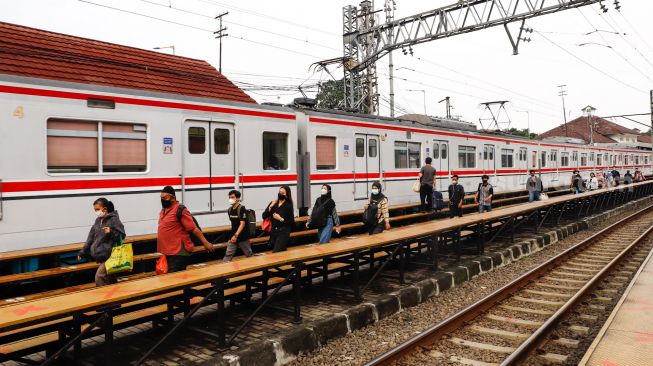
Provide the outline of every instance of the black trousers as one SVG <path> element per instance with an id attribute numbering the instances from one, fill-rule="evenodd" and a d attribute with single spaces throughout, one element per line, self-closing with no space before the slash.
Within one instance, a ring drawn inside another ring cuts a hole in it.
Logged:
<path id="1" fill-rule="evenodd" d="M 424 185 L 424 184 L 420 186 L 420 194 L 421 210 L 424 211 L 432 211 L 433 209 L 433 186 L 431 185 Z"/>
<path id="2" fill-rule="evenodd" d="M 375 226 L 368 229 L 368 234 L 371 235 L 382 233 L 385 229 L 385 221 L 382 221 Z"/>
<path id="3" fill-rule="evenodd" d="M 458 217 L 462 217 L 463 216 L 463 212 L 462 208 L 459 208 L 459 204 L 458 202 L 456 203 L 450 203 L 449 208 L 449 217 L 452 218 L 458 216 Z"/>
<path id="4" fill-rule="evenodd" d="M 170 255 L 166 257 L 168 264 L 168 273 L 177 272 L 186 270 L 187 267 L 190 261 L 190 256 L 174 255 Z"/>
<path id="5" fill-rule="evenodd" d="M 287 227 L 281 227 L 283 228 L 273 229 L 270 235 L 270 242 L 273 248 L 271 252 L 277 252 L 286 251 L 290 237 L 291 229 Z"/>

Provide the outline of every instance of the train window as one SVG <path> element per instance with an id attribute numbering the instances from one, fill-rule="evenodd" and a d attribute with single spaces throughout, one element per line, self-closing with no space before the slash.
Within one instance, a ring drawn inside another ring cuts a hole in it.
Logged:
<path id="1" fill-rule="evenodd" d="M 541 154 L 541 167 L 546 167 L 546 159 L 547 161 L 546 156 L 546 151 L 542 151 Z"/>
<path id="2" fill-rule="evenodd" d="M 284 133 L 268 132 L 263 132 L 263 170 L 288 170 L 288 134 Z"/>
<path id="3" fill-rule="evenodd" d="M 521 161 L 527 161 L 527 149 L 525 148 L 520 148 L 519 159 Z"/>
<path id="4" fill-rule="evenodd" d="M 55 120 L 47 120 L 47 168 L 49 173 L 95 173 L 99 172 L 98 144 L 98 123 L 94 122 Z"/>
<path id="5" fill-rule="evenodd" d="M 587 153 L 583 153 L 581 154 L 581 158 L 580 165 L 583 166 L 587 166 L 588 159 L 588 155 Z"/>
<path id="6" fill-rule="evenodd" d="M 448 145 L 446 143 L 442 143 L 441 146 L 441 159 L 447 159 L 448 151 Z"/>
<path id="7" fill-rule="evenodd" d="M 230 153 L 230 131 L 227 129 L 214 129 L 214 153 L 221 155 L 226 155 Z"/>
<path id="8" fill-rule="evenodd" d="M 514 154 L 514 150 L 510 149 L 501 149 L 501 164 L 502 168 L 512 168 L 514 165 L 513 160 Z"/>
<path id="9" fill-rule="evenodd" d="M 378 153 L 378 141 L 375 139 L 369 139 L 368 142 L 368 157 L 373 158 L 377 157 Z"/>
<path id="10" fill-rule="evenodd" d="M 458 152 L 459 168 L 476 168 L 476 147 L 470 146 L 459 146 Z"/>
<path id="11" fill-rule="evenodd" d="M 593 164 L 595 159 L 595 154 L 593 151 L 591 154 L 590 152 L 589 158 L 590 164 Z"/>
<path id="12" fill-rule="evenodd" d="M 328 136 L 316 136 L 316 168 L 319 170 L 332 170 L 336 169 L 336 138 Z"/>
<path id="13" fill-rule="evenodd" d="M 640 156 L 638 155 L 636 156 L 635 157 L 635 165 L 640 165 Z"/>
<path id="14" fill-rule="evenodd" d="M 395 168 L 399 169 L 414 168 L 420 168 L 421 156 L 420 152 L 421 150 L 421 145 L 422 144 L 418 143 L 395 141 Z"/>
<path id="15" fill-rule="evenodd" d="M 190 127 L 188 130 L 188 148 L 190 154 L 204 154 L 206 151 L 206 132 L 205 128 L 201 127 Z"/>
<path id="16" fill-rule="evenodd" d="M 562 152 L 561 155 L 561 166 L 564 167 L 568 167 L 569 165 L 569 153 L 567 152 Z"/>
<path id="17" fill-rule="evenodd" d="M 555 165 L 557 162 L 557 158 L 558 154 L 557 150 L 552 150 L 550 154 L 550 161 Z"/>
<path id="18" fill-rule="evenodd" d="M 596 159 L 596 164 L 599 166 L 603 165 L 603 154 L 597 154 L 596 157 L 597 161 Z"/>
<path id="19" fill-rule="evenodd" d="M 115 123 L 101 123 L 102 135 L 102 172 L 142 172 L 146 171 L 147 151 L 147 141 L 146 126 L 137 124 Z"/>
<path id="20" fill-rule="evenodd" d="M 579 152 L 576 151 L 572 152 L 572 160 L 573 162 L 577 162 L 578 160 L 578 153 Z"/>
<path id="21" fill-rule="evenodd" d="M 533 168 L 537 167 L 537 153 L 536 151 L 532 151 L 531 158 L 531 164 Z"/>
<path id="22" fill-rule="evenodd" d="M 439 143 L 434 143 L 433 146 L 433 159 L 439 159 L 440 157 L 440 147 Z"/>
<path id="23" fill-rule="evenodd" d="M 356 138 L 356 157 L 364 157 L 365 155 L 365 140 L 362 138 Z"/>

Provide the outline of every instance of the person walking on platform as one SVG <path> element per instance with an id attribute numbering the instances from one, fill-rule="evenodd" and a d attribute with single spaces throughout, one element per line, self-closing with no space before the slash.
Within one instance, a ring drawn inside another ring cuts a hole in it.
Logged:
<path id="1" fill-rule="evenodd" d="M 114 245 L 120 243 L 120 240 L 126 237 L 124 226 L 120 219 L 117 211 L 115 211 L 113 203 L 105 198 L 99 198 L 93 202 L 93 207 L 96 217 L 95 221 L 89 232 L 87 239 L 82 249 L 78 255 L 78 260 L 85 258 L 91 258 L 96 261 L 99 265 L 95 275 L 95 283 L 98 287 L 117 283 L 117 276 L 114 274 L 108 274 L 106 268 L 105 263 L 111 255 L 112 249 Z"/>
<path id="2" fill-rule="evenodd" d="M 616 166 L 611 172 L 611 174 L 613 178 L 613 186 L 617 186 L 619 183 L 620 174 L 618 170 L 616 170 Z"/>
<path id="3" fill-rule="evenodd" d="M 464 187 L 458 183 L 459 179 L 459 175 L 453 175 L 451 178 L 451 183 L 448 188 L 449 202 L 449 217 L 452 218 L 456 216 L 461 217 L 463 216 L 463 210 L 462 208 L 465 194 Z"/>
<path id="4" fill-rule="evenodd" d="M 166 186 L 161 190 L 160 197 L 162 209 L 159 216 L 157 236 L 157 251 L 165 255 L 168 266 L 168 273 L 178 272 L 185 270 L 190 261 L 190 257 L 194 250 L 194 245 L 191 234 L 201 242 L 208 252 L 214 252 L 213 245 L 207 241 L 202 232 L 197 226 L 193 217 L 188 209 L 176 200 L 176 194 L 174 188 L 170 186 Z"/>
<path id="5" fill-rule="evenodd" d="M 432 157 L 427 157 L 425 160 L 425 164 L 420 170 L 419 176 L 420 178 L 420 192 L 421 212 L 429 212 L 433 210 L 433 194 L 435 181 L 436 171 L 431 165 L 432 161 Z"/>
<path id="6" fill-rule="evenodd" d="M 309 218 L 306 224 L 307 229 L 312 226 L 318 228 L 318 238 L 320 244 L 326 244 L 330 242 L 334 227 L 336 233 L 340 234 L 340 222 L 336 207 L 335 201 L 332 198 L 330 185 L 324 184 L 321 188 L 321 195 L 316 200 Z"/>
<path id="7" fill-rule="evenodd" d="M 528 192 L 529 198 L 529 203 L 535 201 L 539 201 L 541 192 L 543 191 L 543 187 L 541 179 L 535 175 L 535 170 L 529 170 L 530 175 L 526 182 L 526 188 Z"/>
<path id="8" fill-rule="evenodd" d="M 572 175 L 570 187 L 574 194 L 579 194 L 583 192 L 583 185 L 582 178 L 579 172 L 580 171 L 575 170 Z"/>
<path id="9" fill-rule="evenodd" d="M 369 201 L 364 207 L 364 220 L 367 225 L 369 235 L 378 234 L 391 228 L 389 218 L 388 198 L 382 193 L 382 187 L 380 182 L 376 181 L 372 184 L 371 194 Z"/>
<path id="10" fill-rule="evenodd" d="M 592 191 L 599 189 L 599 180 L 596 176 L 594 172 L 592 172 L 591 174 L 590 172 L 590 177 L 587 183 L 588 188 L 591 192 Z"/>
<path id="11" fill-rule="evenodd" d="M 231 225 L 228 244 L 225 255 L 223 259 L 224 262 L 230 262 L 237 251 L 239 247 L 246 257 L 251 257 L 253 254 L 251 247 L 249 235 L 247 228 L 248 223 L 247 216 L 247 210 L 240 202 L 241 194 L 239 190 L 231 190 L 228 194 L 229 207 L 227 212 Z"/>
<path id="12" fill-rule="evenodd" d="M 646 179 L 643 174 L 639 169 L 640 168 L 636 168 L 634 175 L 634 182 L 636 183 L 645 181 Z"/>
<path id="13" fill-rule="evenodd" d="M 479 213 L 487 212 L 491 212 L 492 208 L 491 206 L 493 195 L 493 188 L 489 181 L 489 175 L 482 175 L 482 183 L 479 183 L 476 194 L 474 199 L 475 203 L 479 205 Z"/>
<path id="14" fill-rule="evenodd" d="M 632 175 L 629 170 L 627 170 L 624 176 L 624 184 L 632 184 L 634 180 L 633 176 Z"/>
<path id="15" fill-rule="evenodd" d="M 272 223 L 272 231 L 270 234 L 270 242 L 273 248 L 272 252 L 277 252 L 286 251 L 288 243 L 290 238 L 290 234 L 294 226 L 294 208 L 290 188 L 286 185 L 280 187 L 277 197 L 277 199 L 271 202 L 263 213 L 262 218 L 266 219 L 270 218 Z"/>

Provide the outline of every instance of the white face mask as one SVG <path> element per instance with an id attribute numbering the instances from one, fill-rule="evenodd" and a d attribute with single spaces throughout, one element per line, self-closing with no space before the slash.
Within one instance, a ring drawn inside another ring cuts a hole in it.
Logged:
<path id="1" fill-rule="evenodd" d="M 325 195 L 329 192 L 328 191 L 327 189 L 321 189 L 321 195 Z"/>
<path id="2" fill-rule="evenodd" d="M 373 195 L 377 195 L 379 194 L 379 190 L 377 189 L 372 189 L 371 191 Z"/>
<path id="3" fill-rule="evenodd" d="M 95 211 L 96 216 L 99 218 L 101 218 L 105 216 L 105 212 L 101 210 L 96 210 L 98 211 Z"/>
<path id="4" fill-rule="evenodd" d="M 236 202 L 236 201 L 235 199 L 231 199 L 230 197 L 229 201 L 228 199 L 229 205 L 233 206 Z"/>

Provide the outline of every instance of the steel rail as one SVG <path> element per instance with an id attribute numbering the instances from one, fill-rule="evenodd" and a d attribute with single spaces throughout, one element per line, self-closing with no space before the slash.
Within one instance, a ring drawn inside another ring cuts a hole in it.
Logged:
<path id="1" fill-rule="evenodd" d="M 653 204 L 628 216 L 605 228 L 545 262 L 539 266 L 527 272 L 513 281 L 465 308 L 452 316 L 429 328 L 417 335 L 365 364 L 365 366 L 373 366 L 388 365 L 410 353 L 418 347 L 433 344 L 445 335 L 461 328 L 466 324 L 508 298 L 551 270 L 555 268 L 592 244 L 598 239 L 624 226 L 634 219 L 652 210 Z M 529 352 L 539 344 L 538 340 L 546 334 L 545 329 L 539 330 L 534 334 L 521 344 L 525 347 L 522 352 Z M 627 249 L 631 249 L 653 230 L 653 224 L 648 230 L 634 241 Z M 522 359 L 523 355 L 515 356 L 508 365 L 513 365 Z M 619 256 L 607 265 L 612 266 L 627 253 L 622 252 Z M 608 270 L 602 270 L 598 275 L 605 274 Z M 547 329 L 553 326 L 554 322 L 547 325 Z M 565 313 L 557 311 L 554 316 L 560 312 L 560 316 Z M 579 299 L 575 295 L 572 299 Z M 581 289 L 585 289 L 587 285 Z"/>

